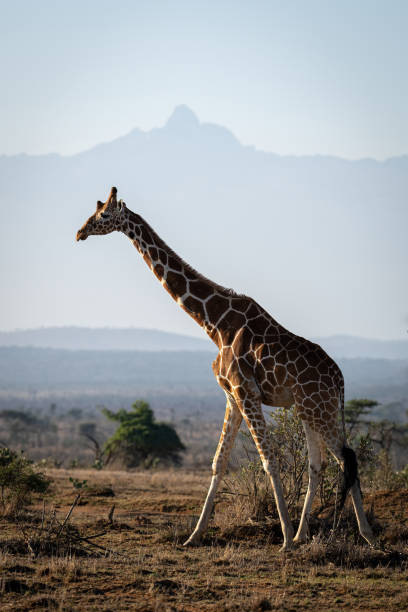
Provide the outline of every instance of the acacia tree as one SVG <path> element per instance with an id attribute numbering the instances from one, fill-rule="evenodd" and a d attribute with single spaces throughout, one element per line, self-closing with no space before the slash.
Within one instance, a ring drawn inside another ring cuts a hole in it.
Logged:
<path id="1" fill-rule="evenodd" d="M 142 466 L 148 468 L 155 466 L 160 462 L 178 465 L 182 462 L 180 455 L 185 449 L 174 427 L 169 424 L 156 421 L 153 413 L 148 403 L 142 400 L 138 400 L 132 406 L 132 410 L 128 411 L 122 409 L 115 413 L 105 408 L 101 411 L 107 418 L 120 424 L 115 432 L 107 441 L 104 448 L 104 453 L 106 457 L 105 465 L 112 460 L 121 460 L 127 468 Z"/>

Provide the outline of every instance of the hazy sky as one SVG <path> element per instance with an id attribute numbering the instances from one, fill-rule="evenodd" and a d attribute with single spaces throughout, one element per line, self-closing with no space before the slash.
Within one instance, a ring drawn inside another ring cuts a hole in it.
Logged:
<path id="1" fill-rule="evenodd" d="M 184 103 L 193 108 L 202 121 L 216 122 L 230 128 L 244 144 L 283 154 L 332 154 L 349 158 L 370 157 L 381 158 L 408 153 L 408 2 L 404 0 L 353 0 L 217 1 L 53 0 L 0 0 L 1 93 L 0 100 L 0 154 L 59 152 L 69 155 L 125 133 L 137 126 L 144 129 L 163 124 L 177 104 Z"/>
<path id="2" fill-rule="evenodd" d="M 148 130 L 164 124 L 177 105 L 187 104 L 201 120 L 228 127 L 242 143 L 280 154 L 330 154 L 352 159 L 366 157 L 381 159 L 408 153 L 408 0 L 257 0 L 251 1 L 73 0 L 0 0 L 0 73 L 2 88 L 0 99 L 0 155 L 57 153 L 73 154 L 130 132 L 136 127 Z M 269 257 L 271 206 L 285 219 L 281 199 L 288 190 L 299 211 L 307 210 L 308 196 L 318 218 L 306 214 L 307 233 L 300 223 L 299 236 L 280 273 L 266 269 L 269 285 L 258 275 L 256 257 L 247 257 L 244 249 L 233 255 L 226 244 L 221 276 L 217 249 L 205 252 L 207 234 L 217 243 L 213 225 L 197 228 L 194 207 L 206 205 L 206 192 L 211 193 L 225 214 L 236 223 L 236 237 L 243 237 L 248 227 L 241 225 L 233 190 L 240 181 L 221 182 L 226 197 L 204 168 L 201 186 L 184 184 L 185 157 L 181 175 L 165 161 L 159 178 L 149 176 L 138 178 L 133 169 L 126 175 L 130 161 L 125 150 L 118 181 L 110 169 L 102 170 L 97 156 L 93 175 L 78 157 L 81 182 L 77 187 L 75 206 L 64 210 L 73 175 L 69 160 L 43 160 L 22 170 L 26 160 L 2 160 L 4 172 L 0 186 L 0 204 L 3 208 L 0 267 L 4 269 L 7 316 L 0 312 L 1 329 L 56 324 L 156 326 L 167 330 L 201 333 L 182 311 L 174 307 L 159 285 L 146 276 L 146 316 L 134 312 L 131 291 L 124 295 L 122 283 L 133 275 L 133 264 L 124 241 L 112 251 L 128 265 L 106 285 L 105 268 L 96 266 L 92 257 L 110 258 L 107 242 L 91 242 L 81 249 L 74 241 L 75 232 L 92 210 L 88 203 L 102 197 L 110 185 L 116 184 L 146 216 L 173 248 L 210 278 L 256 297 L 280 321 L 299 334 L 312 336 L 345 333 L 375 337 L 406 337 L 406 217 L 404 159 L 390 164 L 355 164 L 357 179 L 348 178 L 337 190 L 342 174 L 331 185 L 329 169 L 313 193 L 307 191 L 308 176 L 294 176 L 285 187 L 265 176 L 265 185 L 256 183 L 248 192 L 236 192 L 243 208 L 257 192 L 252 218 L 259 214 L 265 227 L 254 229 L 254 236 L 263 235 L 264 257 Z M 62 189 L 57 206 L 38 191 L 38 168 L 48 168 L 47 180 L 57 194 Z M 331 276 L 330 251 L 340 235 L 347 245 L 335 276 Z M 20 244 L 28 235 L 33 250 L 27 275 L 26 251 Z M 379 167 L 371 182 L 357 169 Z M 172 192 L 175 214 L 168 215 L 168 189 Z M 37 213 L 33 208 L 31 184 L 40 206 Z M 105 306 L 95 316 L 94 297 Z M 328 276 L 333 280 L 331 293 L 322 282 Z M 343 229 L 338 227 L 337 205 L 344 221 Z M 253 179 L 245 166 L 243 173 L 248 184 Z M 285 234 L 281 231 L 282 252 L 286 249 Z M 302 254 L 302 268 L 297 267 L 299 249 Z M 221 144 L 211 145 L 218 154 Z M 332 227 L 339 233 L 331 240 Z M 360 299 L 349 300 L 353 291 Z M 169 186 L 162 194 L 160 184 Z M 66 174 L 57 171 L 63 164 Z"/>

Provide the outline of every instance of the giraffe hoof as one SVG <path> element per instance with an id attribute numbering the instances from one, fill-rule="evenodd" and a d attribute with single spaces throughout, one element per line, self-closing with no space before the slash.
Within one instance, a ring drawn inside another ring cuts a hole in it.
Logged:
<path id="1" fill-rule="evenodd" d="M 183 546 L 188 547 L 198 546 L 200 543 L 201 538 L 197 535 L 193 534 L 183 543 Z"/>
<path id="2" fill-rule="evenodd" d="M 294 546 L 293 542 L 289 543 L 284 543 L 282 547 L 279 550 L 280 553 L 286 553 L 291 552 L 294 550 Z"/>
<path id="3" fill-rule="evenodd" d="M 300 536 L 298 537 L 296 536 L 293 541 L 294 545 L 297 546 L 305 544 L 307 541 L 307 537 L 305 536 Z"/>
<path id="4" fill-rule="evenodd" d="M 375 548 L 377 547 L 377 544 L 375 539 L 372 533 L 364 533 L 366 534 L 361 533 L 361 535 L 366 541 L 369 545 L 370 547 Z"/>

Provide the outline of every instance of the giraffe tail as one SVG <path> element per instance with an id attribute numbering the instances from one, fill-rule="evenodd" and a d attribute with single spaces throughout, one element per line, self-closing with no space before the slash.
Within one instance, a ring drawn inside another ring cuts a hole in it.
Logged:
<path id="1" fill-rule="evenodd" d="M 359 485 L 357 457 L 353 449 L 344 445 L 342 449 L 342 455 L 344 462 L 343 481 L 340 500 L 338 511 L 341 512 L 347 497 L 348 492 L 351 488 L 357 481 Z"/>
<path id="2" fill-rule="evenodd" d="M 341 378 L 339 392 L 340 396 L 339 401 L 339 406 L 341 414 L 342 426 L 343 430 L 344 442 L 346 444 L 347 435 L 346 432 L 345 424 L 344 393 L 344 379 L 342 375 Z"/>
<path id="3" fill-rule="evenodd" d="M 341 511 L 344 505 L 348 492 L 357 481 L 359 485 L 357 457 L 354 450 L 347 446 L 346 437 L 344 406 L 344 379 L 342 375 L 341 379 L 339 393 L 340 391 L 340 397 L 339 399 L 343 431 L 344 443 L 342 450 L 342 455 L 344 462 L 343 480 L 339 508 L 339 512 Z"/>

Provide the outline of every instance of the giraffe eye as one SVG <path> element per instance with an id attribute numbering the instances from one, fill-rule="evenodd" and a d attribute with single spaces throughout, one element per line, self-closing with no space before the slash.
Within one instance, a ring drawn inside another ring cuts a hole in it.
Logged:
<path id="1" fill-rule="evenodd" d="M 101 213 L 101 214 L 100 216 L 105 219 L 109 218 L 109 214 L 105 213 Z"/>

